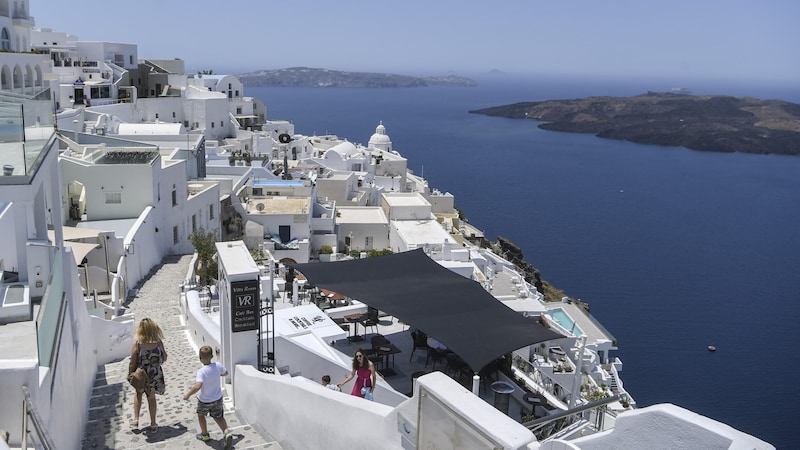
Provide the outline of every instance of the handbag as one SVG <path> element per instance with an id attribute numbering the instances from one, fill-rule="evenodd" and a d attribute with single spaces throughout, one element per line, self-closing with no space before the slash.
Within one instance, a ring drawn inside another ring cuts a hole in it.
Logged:
<path id="1" fill-rule="evenodd" d="M 129 369 L 129 373 L 127 377 L 128 382 L 137 390 L 145 389 L 147 379 L 147 375 L 146 371 L 142 368 L 138 366 L 138 356 L 140 349 L 140 345 L 137 341 L 137 357 L 135 358 L 132 357 L 130 362 Z M 134 366 L 136 368 L 134 371 Z"/>
<path id="2" fill-rule="evenodd" d="M 135 371 L 129 374 L 127 378 L 128 382 L 137 390 L 144 389 L 146 385 L 147 377 L 146 371 L 142 368 L 138 367 Z"/>

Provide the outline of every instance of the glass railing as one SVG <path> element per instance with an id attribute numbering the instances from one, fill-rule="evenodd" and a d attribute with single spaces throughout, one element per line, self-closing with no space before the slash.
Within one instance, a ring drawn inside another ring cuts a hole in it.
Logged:
<path id="1" fill-rule="evenodd" d="M 56 356 L 63 324 L 65 309 L 65 302 L 62 260 L 59 247 L 52 247 L 51 260 L 51 276 L 41 301 L 41 305 L 36 319 L 39 365 L 50 368 L 51 372 L 55 372 Z"/>
<path id="2" fill-rule="evenodd" d="M 2 176 L 32 176 L 40 164 L 43 154 L 55 132 L 53 103 L 49 89 L 42 89 L 26 88 L 25 93 L 14 90 L 0 90 L 0 151 L 0 163 L 3 171 Z"/>

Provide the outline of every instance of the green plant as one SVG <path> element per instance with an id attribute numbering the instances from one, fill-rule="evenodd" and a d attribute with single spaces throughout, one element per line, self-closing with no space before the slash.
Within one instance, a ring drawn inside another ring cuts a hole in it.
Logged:
<path id="1" fill-rule="evenodd" d="M 333 252 L 333 250 L 331 246 L 326 244 L 320 247 L 320 254 L 332 254 Z"/>
<path id="2" fill-rule="evenodd" d="M 378 250 L 374 250 L 374 249 L 367 252 L 368 253 L 368 257 L 373 257 L 389 255 L 393 254 L 393 251 L 389 249 Z"/>
<path id="3" fill-rule="evenodd" d="M 189 235 L 188 239 L 195 249 L 198 256 L 196 272 L 200 279 L 201 285 L 206 285 L 216 278 L 218 270 L 218 265 L 215 258 L 216 254 L 217 230 L 210 231 L 206 232 L 203 228 L 198 228 Z"/>

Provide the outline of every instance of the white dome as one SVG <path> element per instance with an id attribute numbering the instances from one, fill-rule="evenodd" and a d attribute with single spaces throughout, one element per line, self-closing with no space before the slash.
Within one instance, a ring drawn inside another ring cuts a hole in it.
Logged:
<path id="1" fill-rule="evenodd" d="M 386 130 L 381 121 L 381 123 L 376 127 L 375 133 L 371 137 L 369 141 L 368 146 L 382 150 L 391 151 L 391 141 L 389 137 L 386 133 Z"/>

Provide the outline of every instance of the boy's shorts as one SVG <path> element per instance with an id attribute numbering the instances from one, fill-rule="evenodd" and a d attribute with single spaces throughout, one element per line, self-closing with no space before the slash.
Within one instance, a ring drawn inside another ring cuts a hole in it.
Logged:
<path id="1" fill-rule="evenodd" d="M 221 398 L 213 402 L 206 403 L 199 400 L 198 401 L 196 412 L 201 415 L 208 415 L 214 419 L 218 419 L 223 417 L 224 413 L 222 398 Z"/>

